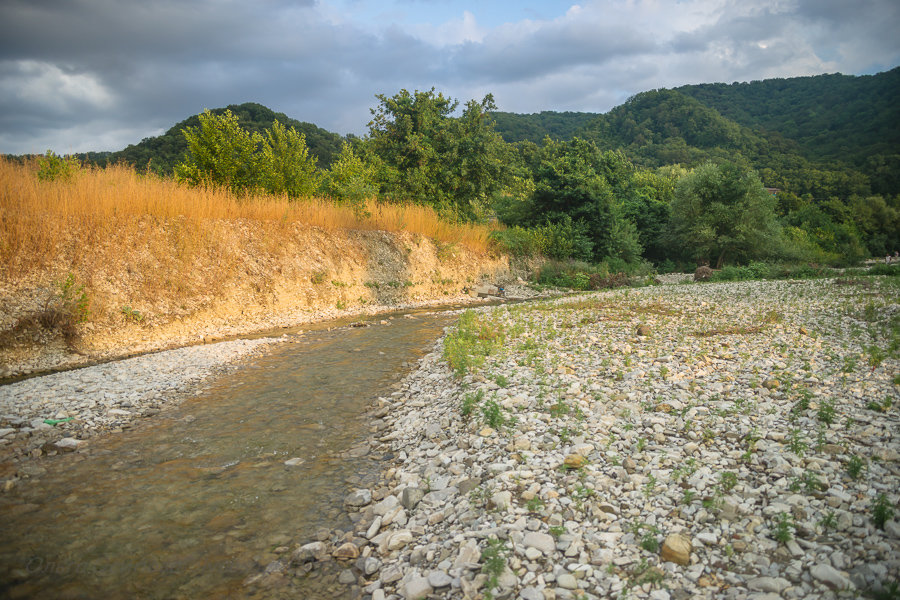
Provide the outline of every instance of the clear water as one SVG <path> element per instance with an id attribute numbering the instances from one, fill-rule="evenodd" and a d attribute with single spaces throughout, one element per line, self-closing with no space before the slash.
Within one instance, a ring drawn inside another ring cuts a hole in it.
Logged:
<path id="1" fill-rule="evenodd" d="M 157 417 L 140 423 L 131 431 L 92 441 L 90 453 L 48 457 L 36 463 L 47 471 L 0 496 L 0 596 L 15 598 L 105 598 L 340 597 L 341 591 L 322 580 L 285 577 L 283 585 L 261 589 L 245 588 L 243 581 L 279 557 L 274 548 L 314 539 L 318 528 L 350 528 L 341 504 L 350 489 L 373 485 L 386 458 L 374 452 L 354 459 L 347 451 L 365 443 L 370 433 L 365 410 L 378 395 L 388 395 L 403 373 L 403 365 L 425 354 L 450 317 L 420 314 L 414 318 L 395 317 L 385 326 L 374 319 L 371 327 L 307 332 L 219 378 L 202 394 Z M 295 457 L 306 461 L 290 468 L 283 462 Z"/>

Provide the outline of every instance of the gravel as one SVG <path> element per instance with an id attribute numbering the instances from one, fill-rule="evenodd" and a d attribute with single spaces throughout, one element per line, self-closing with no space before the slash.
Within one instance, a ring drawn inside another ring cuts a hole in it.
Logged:
<path id="1" fill-rule="evenodd" d="M 434 594 L 443 598 L 474 597 L 489 591 L 496 598 L 832 598 L 881 589 L 900 577 L 900 542 L 896 517 L 900 487 L 897 349 L 899 307 L 894 283 L 870 277 L 861 283 L 834 280 L 672 285 L 586 294 L 554 301 L 476 310 L 488 323 L 507 332 L 506 342 L 477 372 L 456 377 L 445 364 L 440 343 L 390 397 L 379 400 L 391 425 L 377 434 L 377 448 L 395 456 L 379 487 L 372 490 L 372 504 L 350 507 L 355 539 L 363 557 L 377 557 L 379 569 L 360 574 L 350 596 L 405 598 Z M 878 500 L 892 517 L 878 527 Z"/>
<path id="2" fill-rule="evenodd" d="M 120 430 L 136 418 L 154 415 L 189 394 L 197 392 L 201 383 L 211 375 L 253 354 L 261 352 L 278 338 L 261 338 L 187 347 L 33 378 L 0 387 L 0 456 L 35 457 L 45 452 L 74 450 L 86 440 L 98 434 Z"/>

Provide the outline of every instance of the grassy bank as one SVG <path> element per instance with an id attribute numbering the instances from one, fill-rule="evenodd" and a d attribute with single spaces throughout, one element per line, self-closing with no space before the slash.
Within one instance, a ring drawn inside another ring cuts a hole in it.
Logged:
<path id="1" fill-rule="evenodd" d="M 288 322 L 304 313 L 442 300 L 460 294 L 463 288 L 509 267 L 491 248 L 488 227 L 444 222 L 428 207 L 368 203 L 364 212 L 317 199 L 293 201 L 273 196 L 238 197 L 219 189 L 190 188 L 163 178 L 139 174 L 128 168 L 76 169 L 69 176 L 41 181 L 36 164 L 19 165 L 0 159 L 0 354 L 5 364 L 19 363 L 19 357 L 2 354 L 12 347 L 66 345 L 69 351 L 89 352 L 164 339 L 184 339 L 224 327 L 231 334 Z"/>

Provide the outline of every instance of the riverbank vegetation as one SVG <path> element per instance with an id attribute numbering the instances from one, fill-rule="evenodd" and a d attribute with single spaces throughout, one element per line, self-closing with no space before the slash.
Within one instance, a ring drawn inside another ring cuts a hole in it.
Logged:
<path id="1" fill-rule="evenodd" d="M 60 261 L 76 270 L 89 255 L 95 261 L 99 256 L 83 252 L 86 245 L 105 246 L 111 263 L 130 249 L 114 242 L 139 247 L 150 240 L 152 227 L 160 227 L 182 255 L 178 257 L 190 264 L 192 255 L 206 245 L 215 246 L 214 224 L 228 221 L 261 224 L 271 230 L 266 242 L 274 252 L 284 241 L 278 234 L 284 234 L 295 224 L 318 227 L 327 230 L 374 230 L 420 234 L 447 245 L 459 245 L 484 253 L 490 246 L 491 227 L 470 223 L 455 223 L 440 219 L 435 210 L 424 205 L 383 203 L 366 198 L 360 210 L 321 199 L 309 199 L 295 203 L 284 195 L 237 195 L 223 187 L 182 185 L 172 179 L 138 172 L 122 164 L 103 168 L 59 167 L 64 159 L 52 156 L 42 161 L 23 164 L 0 160 L 0 267 L 5 279 L 18 278 Z"/>
<path id="2" fill-rule="evenodd" d="M 879 127 L 849 136 L 847 161 L 840 161 L 826 130 L 815 136 L 812 123 L 847 131 L 846 110 L 860 110 L 868 94 L 873 122 L 888 124 L 896 110 L 885 100 L 900 78 L 898 69 L 872 77 L 798 78 L 781 86 L 790 102 L 777 99 L 779 85 L 699 86 L 641 93 L 606 115 L 547 113 L 517 116 L 498 112 L 491 95 L 463 104 L 434 90 L 378 95 L 366 136 L 341 139 L 253 103 L 206 111 L 122 155 L 85 155 L 93 161 L 120 159 L 145 170 L 144 180 L 162 188 L 161 197 L 184 198 L 162 212 L 186 216 L 215 207 L 217 219 L 250 211 L 257 218 L 305 222 L 325 227 L 407 229 L 476 246 L 483 251 L 489 243 L 506 254 L 556 261 L 537 275 L 543 282 L 582 287 L 620 273 L 635 275 L 693 270 L 700 263 L 722 270 L 762 262 L 796 268 L 846 267 L 900 250 L 900 182 L 894 174 L 896 141 L 890 127 Z M 821 88 L 840 90 L 826 116 L 792 122 L 792 103 L 811 111 L 819 101 L 803 97 L 803 89 Z M 49 189 L 70 177 L 74 162 L 49 154 L 41 159 L 42 184 Z M 109 222 L 109 212 L 133 214 L 128 192 L 90 210 L 97 221 Z M 747 99 L 766 95 L 769 114 L 748 108 Z M 114 165 L 108 174 L 119 188 L 128 169 Z M 795 139 L 788 140 L 769 128 L 778 124 Z M 420 213 L 428 224 L 412 229 Z M 88 201 L 67 199 L 56 206 Z"/>

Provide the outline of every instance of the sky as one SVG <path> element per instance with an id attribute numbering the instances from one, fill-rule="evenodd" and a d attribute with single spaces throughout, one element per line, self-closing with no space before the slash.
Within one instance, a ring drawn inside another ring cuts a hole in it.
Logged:
<path id="1" fill-rule="evenodd" d="M 117 150 L 151 136 L 204 109 L 252 101 L 340 134 L 365 134 L 378 94 L 434 89 L 463 103 L 492 93 L 499 110 L 526 114 L 543 110 L 606 112 L 640 91 L 698 83 L 745 81 L 833 73 L 861 75 L 886 71 L 900 64 L 900 3 L 896 0 L 585 0 L 579 3 L 557 0 L 133 0 L 0 0 L 0 154 Z"/>

